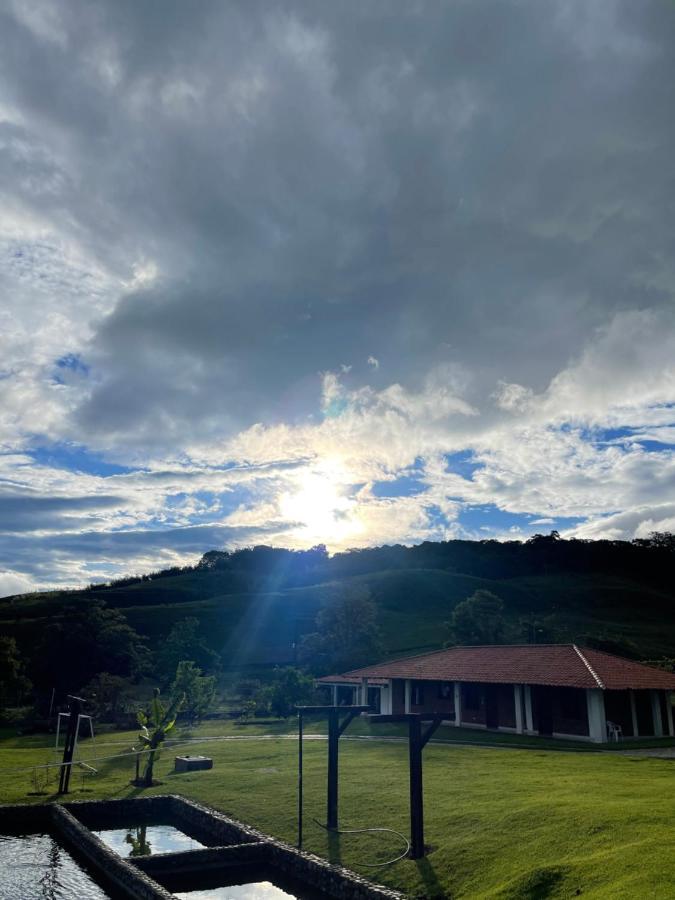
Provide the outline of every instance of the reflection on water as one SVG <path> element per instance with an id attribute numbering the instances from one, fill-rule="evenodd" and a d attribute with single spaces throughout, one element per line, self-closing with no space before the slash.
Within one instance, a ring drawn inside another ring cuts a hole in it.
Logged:
<path id="1" fill-rule="evenodd" d="M 201 890 L 175 893 L 175 896 L 184 900 L 284 900 L 284 898 L 296 898 L 296 895 L 285 892 L 268 881 L 251 883 Z"/>
<path id="2" fill-rule="evenodd" d="M 147 836 L 147 825 L 143 825 L 135 829 L 130 830 L 125 838 L 125 842 L 130 845 L 131 849 L 129 853 L 130 857 L 147 856 L 152 854 L 152 848 Z"/>
<path id="3" fill-rule="evenodd" d="M 108 900 L 109 895 L 99 887 L 73 858 L 54 838 L 45 833 L 19 836 L 0 836 L 0 900 L 72 900 L 82 898 L 89 900 Z"/>
<path id="4" fill-rule="evenodd" d="M 328 900 L 326 895 L 302 883 L 267 865 L 249 864 L 233 867 L 224 867 L 217 870 L 203 870 L 199 872 L 176 873 L 166 876 L 162 882 L 174 895 L 182 900 Z"/>
<path id="5" fill-rule="evenodd" d="M 116 829 L 108 829 L 94 832 L 106 845 L 123 857 L 135 857 L 168 852 L 178 852 L 187 850 L 202 849 L 205 845 L 171 825 L 141 825 L 136 827 Z"/>

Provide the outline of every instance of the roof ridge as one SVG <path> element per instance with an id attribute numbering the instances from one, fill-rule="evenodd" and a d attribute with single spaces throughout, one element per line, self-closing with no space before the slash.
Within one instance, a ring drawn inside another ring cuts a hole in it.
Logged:
<path id="1" fill-rule="evenodd" d="M 599 688 L 604 689 L 604 683 L 597 674 L 594 669 L 581 651 L 575 643 L 573 643 L 572 646 L 574 650 L 596 682 Z"/>

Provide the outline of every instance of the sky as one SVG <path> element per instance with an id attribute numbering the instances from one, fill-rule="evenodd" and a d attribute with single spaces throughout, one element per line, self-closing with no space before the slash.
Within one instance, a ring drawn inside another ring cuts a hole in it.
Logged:
<path id="1" fill-rule="evenodd" d="M 451 0 L 439 2 L 197 0 L 0 0 L 0 595 L 59 585 L 68 587 L 195 561 L 207 550 L 265 544 L 301 548 L 324 542 L 331 552 L 353 547 L 462 538 L 522 539 L 556 529 L 566 537 L 628 539 L 675 528 L 675 115 L 675 5 L 660 0 L 590 3 L 583 0 Z"/>

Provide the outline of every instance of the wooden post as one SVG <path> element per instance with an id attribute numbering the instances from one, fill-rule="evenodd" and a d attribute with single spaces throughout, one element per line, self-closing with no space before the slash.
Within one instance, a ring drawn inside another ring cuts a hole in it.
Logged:
<path id="1" fill-rule="evenodd" d="M 72 766 L 72 762 L 79 724 L 79 719 L 81 708 L 81 701 L 79 697 L 69 696 L 70 703 L 69 708 L 69 719 L 68 728 L 65 740 L 62 764 L 60 772 L 59 790 L 58 794 L 64 794 L 68 793 Z"/>
<path id="2" fill-rule="evenodd" d="M 298 849 L 302 849 L 303 835 L 303 719 L 302 712 L 298 710 L 298 734 L 299 738 L 298 757 Z"/>
<path id="3" fill-rule="evenodd" d="M 336 830 L 338 826 L 338 791 L 339 787 L 338 776 L 339 748 L 339 738 L 356 716 L 362 712 L 370 711 L 370 707 L 363 705 L 347 707 L 311 706 L 296 707 L 299 714 L 320 714 L 328 716 L 328 762 L 327 785 L 327 816 L 326 827 L 331 830 Z M 300 734 L 299 754 L 302 754 L 302 734 Z M 341 715 L 345 716 L 341 722 Z"/>
<path id="4" fill-rule="evenodd" d="M 442 722 L 442 716 L 426 716 L 419 714 L 379 715 L 371 717 L 372 723 L 407 722 L 409 733 L 409 779 L 411 844 L 409 854 L 410 858 L 417 859 L 424 857 L 425 853 L 424 832 L 422 751 Z M 422 721 L 429 722 L 428 726 L 423 733 L 422 729 Z"/>
<path id="5" fill-rule="evenodd" d="M 418 717 L 409 717 L 409 773 L 411 846 L 410 855 L 414 860 L 424 857 L 424 829 L 423 804 L 422 751 L 421 724 Z"/>
<path id="6" fill-rule="evenodd" d="M 328 767 L 327 790 L 327 829 L 337 829 L 338 825 L 338 777 L 339 731 L 339 715 L 337 710 L 330 710 L 328 718 Z"/>

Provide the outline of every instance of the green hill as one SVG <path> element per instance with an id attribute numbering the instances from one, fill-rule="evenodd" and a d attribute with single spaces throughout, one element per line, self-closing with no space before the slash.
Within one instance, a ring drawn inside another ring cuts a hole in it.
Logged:
<path id="1" fill-rule="evenodd" d="M 230 554 L 213 551 L 205 555 L 198 566 L 91 587 L 86 590 L 25 595 L 0 600 L 0 633 L 15 636 L 21 648 L 30 649 L 46 624 L 67 617 L 69 608 L 98 599 L 121 611 L 153 649 L 176 621 L 195 615 L 210 646 L 222 655 L 224 665 L 234 668 L 293 662 L 299 637 L 312 629 L 317 612 L 353 585 L 367 586 L 377 604 L 387 655 L 424 651 L 441 646 L 447 635 L 444 626 L 455 605 L 482 587 L 503 598 L 511 640 L 573 640 L 602 639 L 646 659 L 675 656 L 675 588 L 672 583 L 673 548 L 662 542 L 596 542 L 560 541 L 552 536 L 525 544 L 455 541 L 409 548 L 391 547 L 327 556 L 323 547 L 301 552 L 255 548 Z"/>

